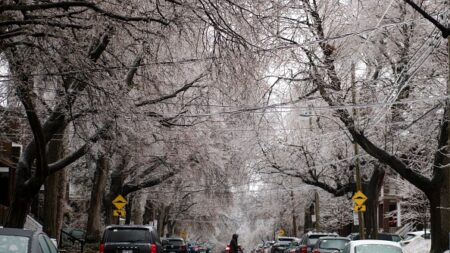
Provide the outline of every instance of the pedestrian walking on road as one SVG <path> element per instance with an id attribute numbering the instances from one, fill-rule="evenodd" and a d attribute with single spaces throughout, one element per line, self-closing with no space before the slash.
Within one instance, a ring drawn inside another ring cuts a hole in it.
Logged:
<path id="1" fill-rule="evenodd" d="M 238 253 L 238 235 L 233 233 L 232 238 L 230 242 L 230 253 Z"/>

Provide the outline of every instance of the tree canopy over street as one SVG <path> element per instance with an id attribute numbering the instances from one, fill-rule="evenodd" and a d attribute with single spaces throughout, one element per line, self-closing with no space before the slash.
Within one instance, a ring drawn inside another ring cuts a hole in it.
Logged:
<path id="1" fill-rule="evenodd" d="M 187 234 L 194 240 L 226 243 L 236 230 L 248 244 L 256 244 L 271 238 L 282 227 L 292 236 L 298 236 L 311 227 L 338 232 L 353 223 L 351 196 L 360 188 L 354 174 L 360 170 L 362 181 L 361 189 L 368 197 L 365 227 L 368 235 L 376 237 L 383 219 L 400 220 L 392 210 L 380 215 L 376 212 L 388 187 L 395 188 L 395 197 L 402 209 L 402 224 L 422 224 L 431 228 L 431 253 L 441 253 L 448 249 L 450 228 L 449 91 L 449 4 L 445 1 L 382 0 L 377 1 L 303 0 L 160 0 L 61 1 L 4 0 L 0 6 L 0 165 L 14 172 L 3 226 L 23 228 L 28 213 L 43 222 L 45 232 L 58 239 L 62 227 L 71 226 L 86 229 L 86 241 L 98 242 L 105 225 L 117 222 L 111 201 L 120 194 L 127 199 L 125 223 L 157 224 L 159 236 Z M 21 147 L 21 153 L 14 158 L 6 144 Z"/>

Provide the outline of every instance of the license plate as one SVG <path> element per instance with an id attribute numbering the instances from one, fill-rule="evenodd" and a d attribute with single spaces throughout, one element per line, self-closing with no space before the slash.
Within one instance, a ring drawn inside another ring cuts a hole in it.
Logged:
<path id="1" fill-rule="evenodd" d="M 131 250 L 122 250 L 122 253 L 133 253 L 133 251 Z"/>

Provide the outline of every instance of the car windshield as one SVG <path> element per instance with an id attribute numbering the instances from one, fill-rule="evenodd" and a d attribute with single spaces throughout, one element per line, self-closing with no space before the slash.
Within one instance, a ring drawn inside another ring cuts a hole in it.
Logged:
<path id="1" fill-rule="evenodd" d="M 175 245 L 175 246 L 179 246 L 183 245 L 183 241 L 181 240 L 173 239 L 169 239 L 168 242 L 168 244 Z"/>
<path id="2" fill-rule="evenodd" d="M 27 253 L 28 249 L 29 238 L 28 237 L 18 236 L 0 235 L 0 253 Z"/>
<path id="3" fill-rule="evenodd" d="M 280 242 L 284 241 L 282 242 L 288 241 L 286 242 L 291 242 L 295 240 L 292 238 L 279 238 L 278 242 L 279 241 Z"/>
<path id="4" fill-rule="evenodd" d="M 355 248 L 355 253 L 403 253 L 401 248 L 389 245 L 375 244 L 368 244 L 364 245 L 357 245 Z"/>
<path id="5" fill-rule="evenodd" d="M 283 240 L 285 241 L 280 241 L 275 244 L 278 245 L 285 246 L 290 244 L 291 242 L 292 241 L 287 241 Z"/>
<path id="6" fill-rule="evenodd" d="M 413 234 L 407 234 L 404 239 L 404 240 L 408 240 L 413 238 L 417 236 Z"/>
<path id="7" fill-rule="evenodd" d="M 308 241 L 308 243 L 306 244 L 311 245 L 315 245 L 319 238 L 322 237 L 329 236 L 325 234 L 318 234 L 316 235 L 310 235 Z"/>
<path id="8" fill-rule="evenodd" d="M 106 241 L 111 242 L 139 242 L 148 241 L 149 236 L 148 232 L 149 231 L 145 229 L 123 228 L 115 228 L 110 230 L 109 229 L 108 237 L 107 235 Z"/>
<path id="9" fill-rule="evenodd" d="M 319 247 L 321 249 L 337 249 L 342 250 L 345 246 L 348 241 L 349 240 L 337 239 L 327 239 L 321 241 Z"/>

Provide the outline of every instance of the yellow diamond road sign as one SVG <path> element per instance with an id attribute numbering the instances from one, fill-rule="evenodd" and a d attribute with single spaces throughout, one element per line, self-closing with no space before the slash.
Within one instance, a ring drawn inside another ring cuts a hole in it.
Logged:
<path id="1" fill-rule="evenodd" d="M 113 205 L 118 209 L 123 209 L 123 208 L 127 203 L 126 199 L 121 195 L 119 194 L 112 202 Z"/>
<path id="2" fill-rule="evenodd" d="M 113 216 L 118 217 L 125 217 L 126 215 L 126 211 L 122 209 L 115 209 L 117 210 L 113 210 Z"/>
<path id="3" fill-rule="evenodd" d="M 180 237 L 181 237 L 186 240 L 187 238 L 187 231 L 186 230 L 182 230 L 180 233 Z"/>
<path id="4" fill-rule="evenodd" d="M 366 206 L 364 205 L 359 206 L 355 205 L 354 207 L 354 211 L 359 212 L 366 212 Z"/>
<path id="5" fill-rule="evenodd" d="M 362 206 L 366 201 L 368 199 L 366 195 L 365 195 L 360 191 L 359 191 L 355 193 L 352 198 L 356 205 L 357 206 Z"/>

